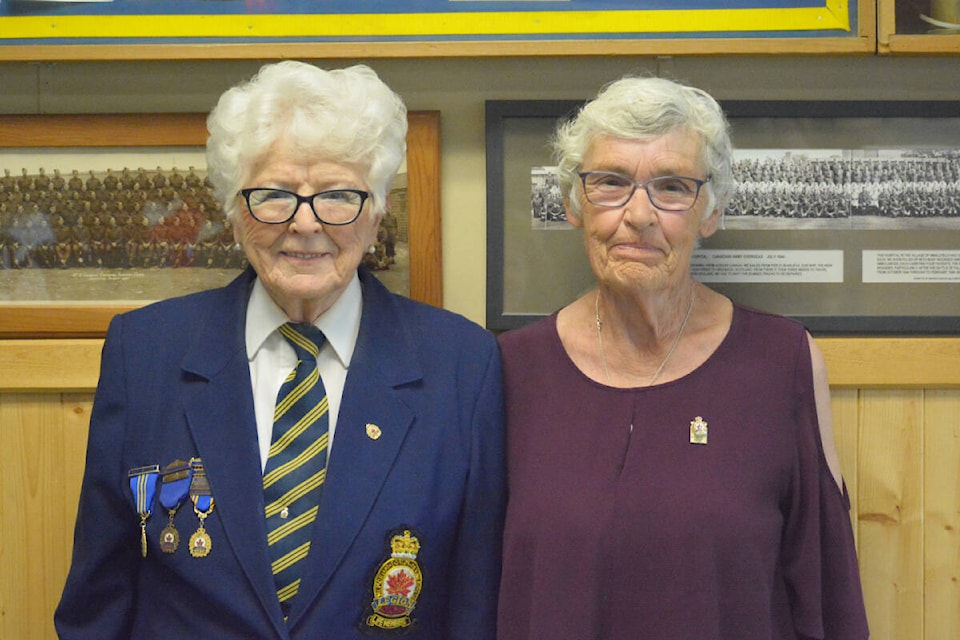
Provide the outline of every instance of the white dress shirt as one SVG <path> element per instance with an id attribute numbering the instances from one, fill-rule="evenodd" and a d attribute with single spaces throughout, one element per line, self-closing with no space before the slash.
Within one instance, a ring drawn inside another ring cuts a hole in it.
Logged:
<path id="1" fill-rule="evenodd" d="M 271 298 L 259 278 L 254 281 L 247 310 L 245 332 L 245 339 L 252 386 L 262 470 L 265 468 L 272 437 L 274 411 L 278 394 L 284 380 L 297 363 L 295 351 L 277 329 L 290 319 Z M 362 292 L 358 276 L 354 275 L 353 279 L 338 300 L 313 323 L 327 338 L 318 355 L 318 369 L 327 394 L 329 405 L 329 426 L 328 461 L 333 448 L 335 430 L 346 377 L 358 335 L 362 308 Z"/>

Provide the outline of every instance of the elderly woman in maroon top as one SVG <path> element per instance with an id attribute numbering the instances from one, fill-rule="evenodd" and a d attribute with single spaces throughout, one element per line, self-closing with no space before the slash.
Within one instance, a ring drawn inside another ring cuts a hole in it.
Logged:
<path id="1" fill-rule="evenodd" d="M 557 131 L 555 141 L 568 221 L 581 232 L 597 286 L 541 322 L 500 336 L 504 359 L 508 428 L 509 501 L 499 615 L 499 640 L 789 640 L 800 639 L 859 640 L 868 636 L 846 495 L 832 438 L 828 385 L 823 356 L 802 326 L 791 320 L 740 306 L 691 277 L 691 257 L 699 240 L 715 233 L 733 187 L 729 128 L 718 103 L 703 91 L 663 79 L 626 78 L 612 84 Z"/>

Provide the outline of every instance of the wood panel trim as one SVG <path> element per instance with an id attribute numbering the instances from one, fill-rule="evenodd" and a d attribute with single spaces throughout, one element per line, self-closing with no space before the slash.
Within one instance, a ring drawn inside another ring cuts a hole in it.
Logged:
<path id="1" fill-rule="evenodd" d="M 841 37 L 755 38 L 713 38 L 609 40 L 531 41 L 501 42 L 479 41 L 410 43 L 285 43 L 197 45 L 144 45 L 135 47 L 120 45 L 55 45 L 42 47 L 26 45 L 0 46 L 0 61 L 119 61 L 196 60 L 278 60 L 294 58 L 303 60 L 433 58 L 619 56 L 652 55 L 718 55 L 773 54 L 777 55 L 872 54 L 876 53 L 876 34 L 865 30 L 861 34 Z"/>
<path id="2" fill-rule="evenodd" d="M 15 148 L 33 148 L 102 147 L 106 146 L 133 147 L 204 146 L 207 137 L 206 113 L 166 113 L 128 114 L 0 115 L 0 146 Z"/>
<path id="3" fill-rule="evenodd" d="M 905 388 L 960 388 L 960 337 L 895 337 L 891 338 L 820 338 L 816 339 L 826 358 L 830 383 L 834 386 L 866 388 L 870 387 Z"/>
<path id="4" fill-rule="evenodd" d="M 870 388 L 960 388 L 960 338 L 823 338 L 816 340 L 826 358 L 831 385 L 835 387 Z M 0 391 L 47 391 L 90 390 L 95 389 L 99 373 L 99 361 L 102 339 L 70 339 L 41 340 L 15 339 L 0 340 Z"/>
<path id="5" fill-rule="evenodd" d="M 89 391 L 96 388 L 99 374 L 100 355 L 103 341 L 99 339 L 65 339 L 33 340 L 23 339 L 19 340 L 0 340 L 0 391 Z"/>

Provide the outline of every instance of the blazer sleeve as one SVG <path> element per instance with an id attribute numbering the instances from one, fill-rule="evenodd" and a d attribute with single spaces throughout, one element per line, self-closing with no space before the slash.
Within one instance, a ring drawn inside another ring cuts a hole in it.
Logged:
<path id="1" fill-rule="evenodd" d="M 462 505 L 448 593 L 449 640 L 493 640 L 495 635 L 496 612 L 501 564 L 502 532 L 506 498 L 504 451 L 504 419 L 501 363 L 498 349 L 491 338 L 479 390 L 469 410 L 470 446 L 470 461 L 465 498 Z"/>
<path id="2" fill-rule="evenodd" d="M 110 640 L 130 637 L 139 559 L 139 519 L 127 487 L 127 469 L 123 468 L 123 451 L 125 435 L 126 394 L 122 339 L 122 318 L 112 320 L 103 348 L 100 377 L 94 401 L 89 430 L 85 468 L 75 529 L 72 561 L 64 590 L 54 616 L 55 627 L 62 640 L 84 639 Z"/>

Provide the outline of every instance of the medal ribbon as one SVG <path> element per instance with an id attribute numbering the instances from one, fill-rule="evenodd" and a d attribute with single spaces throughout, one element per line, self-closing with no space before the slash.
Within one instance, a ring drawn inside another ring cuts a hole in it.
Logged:
<path id="1" fill-rule="evenodd" d="M 132 469 L 128 473 L 130 488 L 134 498 L 135 507 L 140 518 L 141 536 L 141 557 L 147 557 L 146 522 L 152 512 L 152 505 L 155 498 L 157 482 L 159 478 L 159 465 L 155 464 Z"/>
<path id="2" fill-rule="evenodd" d="M 195 458 L 190 461 L 192 473 L 192 478 L 189 487 L 189 493 L 196 508 L 200 513 L 207 514 L 212 509 L 213 501 L 208 481 L 206 479 L 206 473 L 202 462 L 199 458 Z"/>
<path id="3" fill-rule="evenodd" d="M 208 515 L 213 505 L 213 497 L 209 495 L 193 496 L 194 504 L 197 510 L 204 515 Z"/>
<path id="4" fill-rule="evenodd" d="M 164 481 L 160 490 L 160 503 L 167 511 L 176 510 L 187 495 L 189 490 L 192 478 L 192 470 L 188 467 L 185 472 L 184 476 L 172 481 Z"/>

